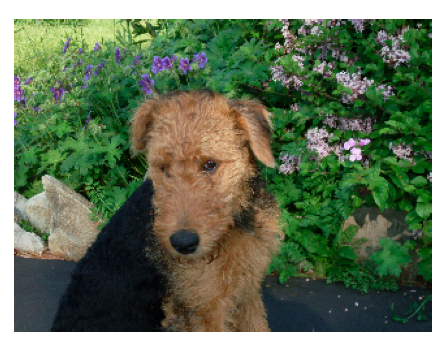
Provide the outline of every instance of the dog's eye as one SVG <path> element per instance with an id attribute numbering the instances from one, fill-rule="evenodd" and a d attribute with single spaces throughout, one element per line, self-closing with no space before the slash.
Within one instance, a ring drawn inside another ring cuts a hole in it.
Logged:
<path id="1" fill-rule="evenodd" d="M 216 162 L 209 160 L 211 161 L 208 161 L 203 165 L 202 170 L 203 172 L 210 173 L 214 172 L 218 165 Z"/>
<path id="2" fill-rule="evenodd" d="M 161 166 L 160 169 L 168 178 L 169 176 L 169 172 L 168 174 L 167 167 L 165 166 Z"/>

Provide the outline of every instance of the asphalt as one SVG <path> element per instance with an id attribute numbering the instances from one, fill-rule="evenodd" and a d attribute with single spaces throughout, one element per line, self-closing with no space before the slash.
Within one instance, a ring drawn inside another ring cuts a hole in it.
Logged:
<path id="1" fill-rule="evenodd" d="M 268 315 L 268 319 L 271 330 L 277 332 L 432 332 L 432 303 L 430 299 L 425 305 L 425 314 L 428 321 L 418 321 L 415 314 L 406 324 L 392 320 L 390 307 L 393 302 L 395 312 L 403 318 L 411 314 L 406 314 L 416 301 L 418 305 L 428 296 L 432 294 L 432 288 L 410 287 L 400 287 L 398 292 L 374 291 L 364 294 L 350 288 L 346 288 L 342 283 L 326 284 L 325 280 L 316 280 L 304 278 L 291 278 L 283 285 L 279 284 L 276 276 L 271 275 L 267 277 L 263 285 L 263 296 Z M 51 324 L 57 310 L 58 303 L 70 280 L 70 274 L 77 263 L 67 261 L 26 258 L 14 256 L 14 332 L 45 332 L 50 330 Z"/>

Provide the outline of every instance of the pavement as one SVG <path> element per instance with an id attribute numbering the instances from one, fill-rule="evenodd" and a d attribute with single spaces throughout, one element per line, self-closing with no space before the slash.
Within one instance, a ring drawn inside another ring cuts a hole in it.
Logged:
<path id="1" fill-rule="evenodd" d="M 395 312 L 403 318 L 411 314 L 406 314 L 415 301 L 419 305 L 426 297 L 432 294 L 432 288 L 410 287 L 401 286 L 397 292 L 371 291 L 367 294 L 345 287 L 343 283 L 326 284 L 325 280 L 316 280 L 304 278 L 291 278 L 283 285 L 279 284 L 277 276 L 272 275 L 267 277 L 263 285 L 263 296 L 268 315 L 269 326 L 273 332 L 432 332 L 432 301 L 428 301 L 425 306 L 426 321 L 418 321 L 416 314 L 405 324 L 392 320 L 390 308 L 393 302 Z M 76 264 L 70 261 L 27 258 L 14 256 L 14 332 L 46 332 L 50 330 L 51 324 L 57 310 L 59 300 L 63 294 L 70 280 L 70 275 Z"/>

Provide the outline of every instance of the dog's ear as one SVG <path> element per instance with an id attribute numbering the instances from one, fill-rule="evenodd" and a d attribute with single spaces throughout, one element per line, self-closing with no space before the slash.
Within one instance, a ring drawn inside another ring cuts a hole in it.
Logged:
<path id="1" fill-rule="evenodd" d="M 272 126 L 270 118 L 271 114 L 266 109 L 263 105 L 255 101 L 249 100 L 230 100 L 229 104 L 234 111 L 238 128 L 242 130 L 249 143 L 251 149 L 257 158 L 268 167 L 275 167 L 275 162 L 271 148 Z"/>
<path id="2" fill-rule="evenodd" d="M 154 116 L 154 111 L 156 107 L 156 99 L 150 99 L 141 105 L 136 112 L 132 118 L 130 124 L 131 124 L 132 142 L 132 151 L 134 155 L 142 151 L 146 150 L 148 142 L 148 134 L 153 124 Z"/>

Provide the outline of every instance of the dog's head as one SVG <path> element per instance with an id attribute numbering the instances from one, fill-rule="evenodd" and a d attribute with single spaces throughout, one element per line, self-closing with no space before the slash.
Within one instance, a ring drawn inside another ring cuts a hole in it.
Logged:
<path id="1" fill-rule="evenodd" d="M 185 92 L 181 91 L 151 99 L 140 106 L 132 120 L 132 143 L 134 152 L 147 151 L 147 158 L 149 165 L 149 177 L 153 182 L 155 191 L 153 202 L 157 213 L 154 225 L 156 236 L 167 250 L 175 257 L 184 257 L 188 259 L 196 259 L 212 254 L 238 215 L 251 204 L 250 199 L 252 195 L 249 179 L 256 175 L 257 168 L 255 158 L 272 168 L 275 164 L 270 145 L 271 135 L 271 125 L 270 116 L 264 106 L 254 101 L 238 100 L 231 100 L 209 91 Z"/>

